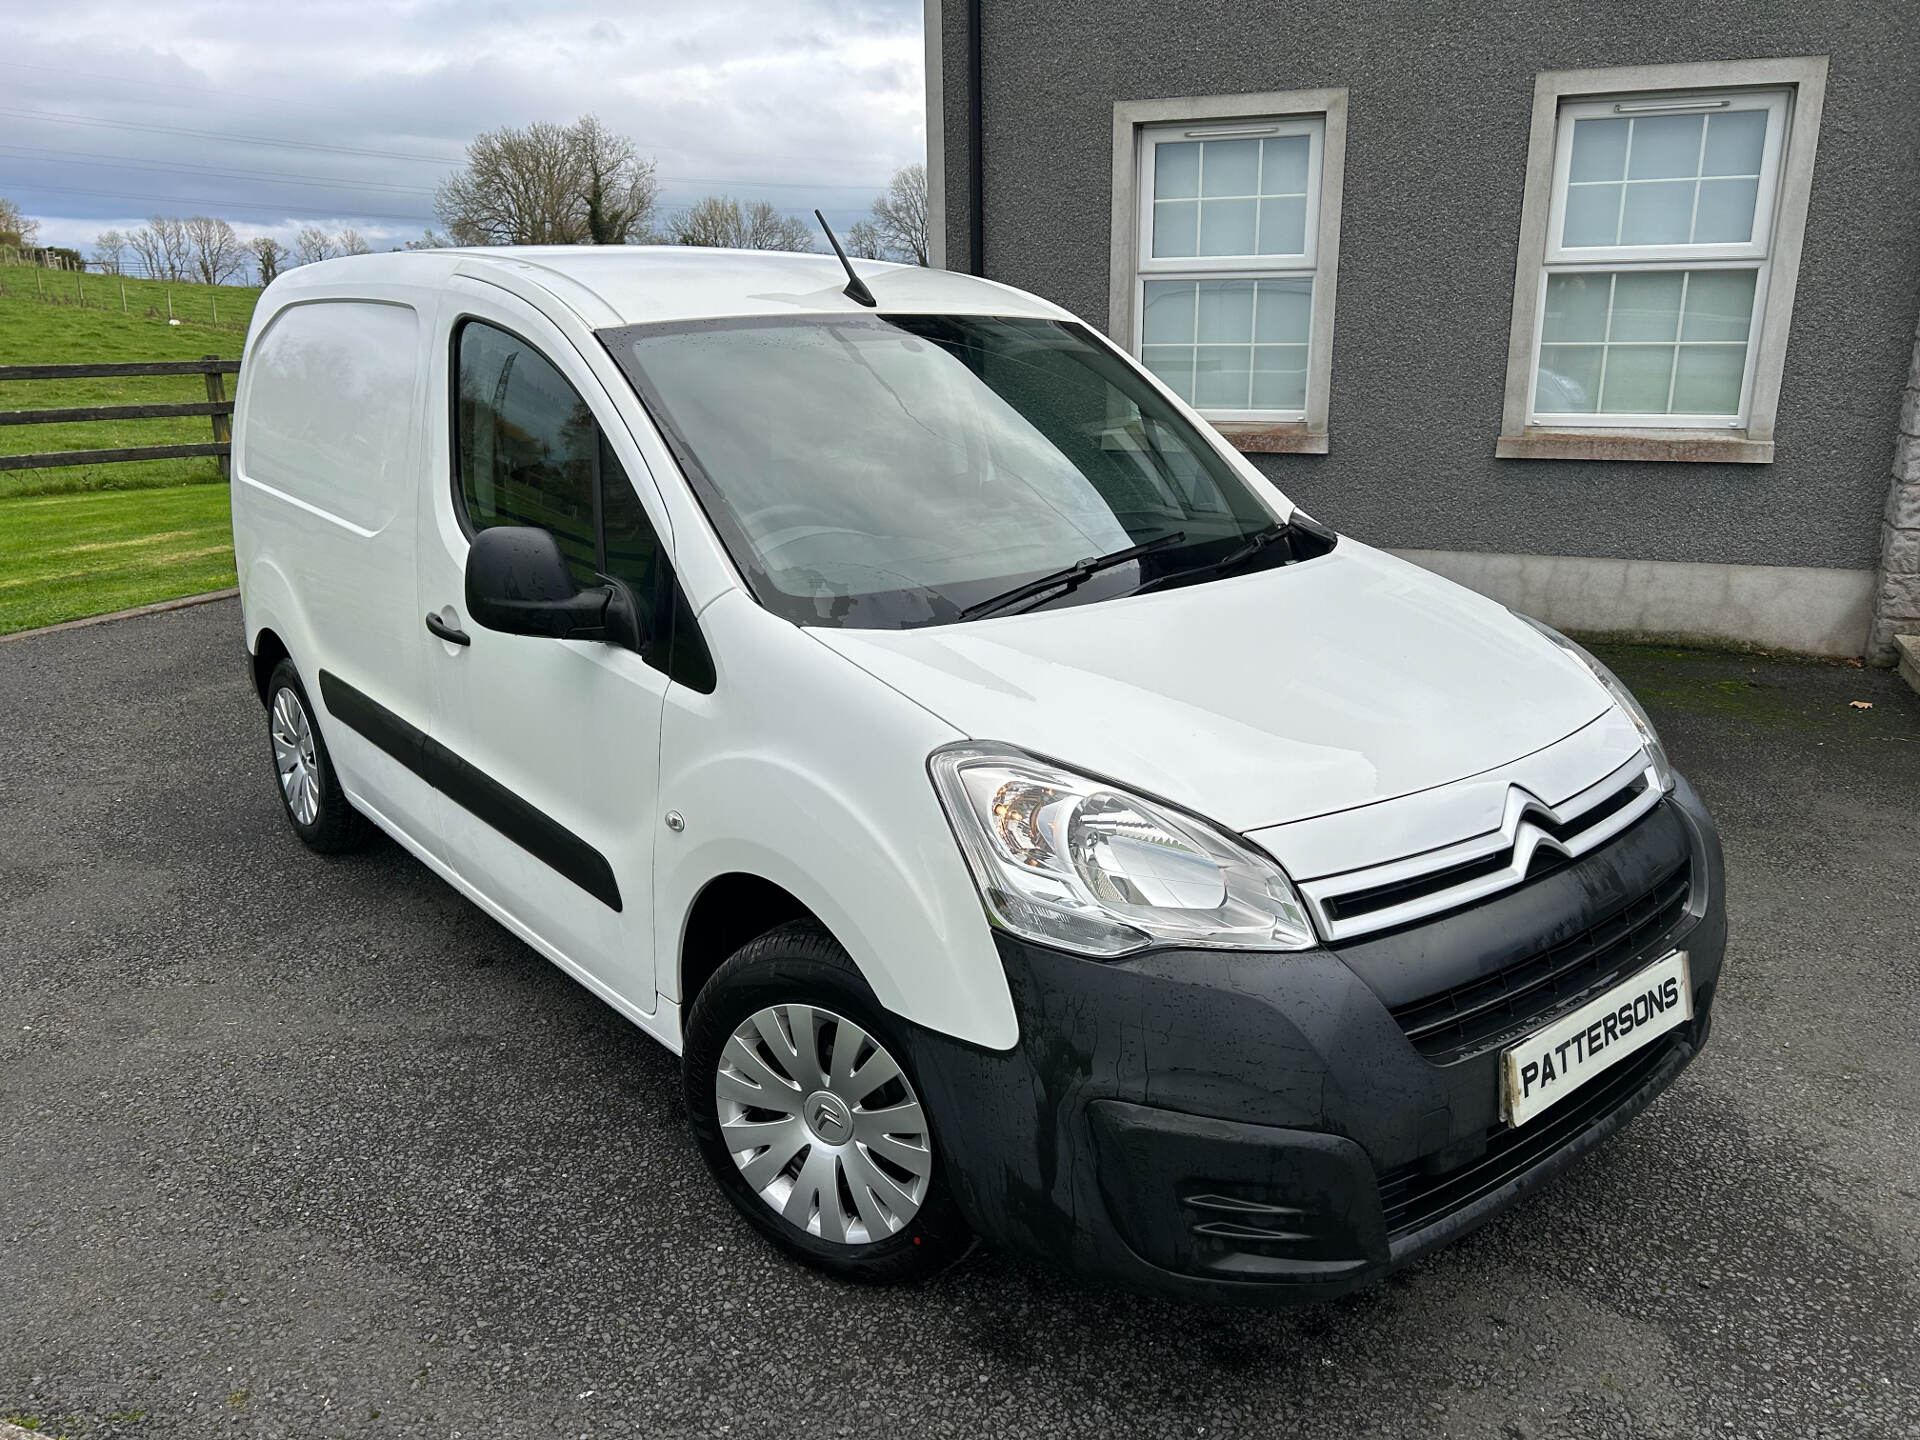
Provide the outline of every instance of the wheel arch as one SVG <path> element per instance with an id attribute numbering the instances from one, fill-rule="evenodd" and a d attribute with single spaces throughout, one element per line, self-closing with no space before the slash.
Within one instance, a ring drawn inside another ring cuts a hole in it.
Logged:
<path id="1" fill-rule="evenodd" d="M 797 919 L 811 919 L 832 934 L 832 929 L 792 891 L 756 873 L 733 871 L 713 876 L 697 893 L 683 922 L 678 957 L 679 999 L 683 1012 L 692 1006 L 701 989 L 721 965 L 741 947 L 782 924 Z"/>

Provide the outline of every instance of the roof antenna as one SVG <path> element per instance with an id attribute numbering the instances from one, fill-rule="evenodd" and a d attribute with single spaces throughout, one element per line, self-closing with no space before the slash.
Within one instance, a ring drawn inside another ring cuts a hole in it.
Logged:
<path id="1" fill-rule="evenodd" d="M 826 221 L 821 211 L 816 208 L 814 212 L 834 251 L 840 260 L 849 278 L 843 293 L 862 305 L 877 308 L 877 301 L 868 286 L 856 273 L 836 236 Z"/>

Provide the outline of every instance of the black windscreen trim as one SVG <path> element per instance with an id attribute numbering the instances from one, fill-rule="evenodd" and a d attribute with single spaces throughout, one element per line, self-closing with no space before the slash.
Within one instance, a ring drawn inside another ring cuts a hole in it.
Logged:
<path id="1" fill-rule="evenodd" d="M 604 855 L 580 837 L 452 751 L 348 683 L 322 669 L 318 679 L 328 711 L 470 813 L 617 913 L 624 908 L 616 880 Z"/>

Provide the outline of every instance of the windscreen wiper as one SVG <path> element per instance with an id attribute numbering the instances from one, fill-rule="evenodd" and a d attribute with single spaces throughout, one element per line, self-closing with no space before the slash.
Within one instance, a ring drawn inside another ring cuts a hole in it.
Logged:
<path id="1" fill-rule="evenodd" d="M 1292 520 L 1274 522 L 1249 536 L 1245 541 L 1220 558 L 1192 568 L 1157 577 L 1144 583 L 1131 593 L 1137 594 L 1148 592 L 1179 580 L 1184 580 L 1200 574 L 1223 573 L 1244 562 L 1287 535 L 1295 528 Z"/>
<path id="2" fill-rule="evenodd" d="M 1051 590 L 1059 589 L 1062 594 L 1077 588 L 1097 573 L 1185 540 L 1184 531 L 1177 531 L 1096 557 L 1090 557 L 962 609 L 956 619 L 963 621 L 980 618 Z"/>

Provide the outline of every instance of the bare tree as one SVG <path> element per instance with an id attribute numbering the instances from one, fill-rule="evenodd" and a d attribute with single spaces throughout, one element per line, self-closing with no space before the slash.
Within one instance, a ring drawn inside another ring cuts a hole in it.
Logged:
<path id="1" fill-rule="evenodd" d="M 127 246 L 134 256 L 134 264 L 138 272 L 147 278 L 154 279 L 164 278 L 161 240 L 150 225 L 144 225 L 126 235 Z"/>
<path id="2" fill-rule="evenodd" d="M 889 249 L 876 224 L 869 220 L 861 220 L 851 225 L 843 241 L 844 247 L 851 258 L 889 259 Z"/>
<path id="3" fill-rule="evenodd" d="M 16 203 L 0 196 L 0 244 L 18 248 L 30 247 L 37 241 L 40 225 L 38 220 L 25 215 Z"/>
<path id="4" fill-rule="evenodd" d="M 449 248 L 455 247 L 459 243 L 451 237 L 439 233 L 427 227 L 419 238 L 405 242 L 405 250 L 423 250 Z"/>
<path id="5" fill-rule="evenodd" d="M 652 162 L 641 158 L 632 140 L 611 132 L 591 114 L 568 126 L 542 122 L 520 129 L 508 126 L 481 134 L 468 145 L 466 167 L 443 182 L 436 195 L 435 210 L 456 245 L 623 243 L 647 234 L 658 192 Z"/>
<path id="6" fill-rule="evenodd" d="M 295 238 L 293 252 L 298 264 L 309 264 L 331 258 L 341 253 L 335 237 L 320 227 L 308 226 L 299 231 Z"/>
<path id="7" fill-rule="evenodd" d="M 352 228 L 343 228 L 334 239 L 341 255 L 358 255 L 371 253 L 372 246 Z"/>
<path id="8" fill-rule="evenodd" d="M 252 240 L 247 246 L 258 274 L 259 282 L 263 287 L 271 283 L 286 266 L 290 256 L 286 249 L 272 236 L 262 235 Z"/>
<path id="9" fill-rule="evenodd" d="M 109 229 L 100 233 L 96 238 L 93 249 L 93 262 L 103 274 L 120 275 L 124 270 L 124 257 L 128 247 L 126 237 L 116 229 Z"/>
<path id="10" fill-rule="evenodd" d="M 184 221 L 177 217 L 155 216 L 150 218 L 147 227 L 156 238 L 159 264 L 159 278 L 176 282 L 187 279 L 191 255 L 191 246 Z"/>
<path id="11" fill-rule="evenodd" d="M 632 139 L 609 132 L 596 116 L 586 115 L 573 125 L 572 134 L 584 210 L 585 241 L 597 245 L 626 243 L 647 233 L 659 191 L 652 161 L 641 158 Z"/>
<path id="12" fill-rule="evenodd" d="M 227 284 L 243 270 L 245 253 L 238 237 L 230 223 L 220 218 L 198 215 L 183 221 L 183 229 L 188 252 L 187 265 L 189 274 L 204 285 Z"/>
<path id="13" fill-rule="evenodd" d="M 885 192 L 873 202 L 871 223 L 885 251 L 872 257 L 895 259 L 924 266 L 929 262 L 928 185 L 924 164 L 914 163 L 895 172 Z"/>
<path id="14" fill-rule="evenodd" d="M 729 196 L 710 196 L 670 215 L 666 221 L 667 237 L 673 244 L 743 249 L 805 251 L 812 249 L 812 230 L 803 219 L 783 215 L 764 199 L 744 206 Z"/>

